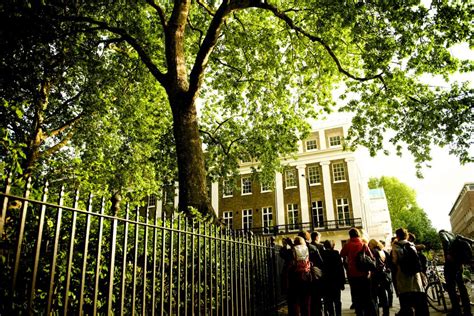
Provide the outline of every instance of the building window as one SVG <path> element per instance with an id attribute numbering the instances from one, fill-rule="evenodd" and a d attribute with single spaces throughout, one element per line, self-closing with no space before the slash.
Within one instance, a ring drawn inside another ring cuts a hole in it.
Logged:
<path id="1" fill-rule="evenodd" d="M 334 163 L 333 166 L 333 176 L 334 182 L 339 182 L 346 181 L 345 168 L 344 163 Z"/>
<path id="2" fill-rule="evenodd" d="M 313 139 L 309 140 L 307 140 L 306 143 L 306 150 L 309 151 L 318 149 L 317 142 L 317 140 Z"/>
<path id="3" fill-rule="evenodd" d="M 225 226 L 231 229 L 233 228 L 233 212 L 231 211 L 224 211 L 223 214 L 223 222 Z"/>
<path id="4" fill-rule="evenodd" d="M 263 232 L 266 233 L 270 233 L 270 229 L 273 225 L 273 220 L 272 207 L 263 207 L 262 210 L 262 214 Z"/>
<path id="5" fill-rule="evenodd" d="M 308 174 L 309 184 L 312 185 L 320 184 L 321 182 L 320 170 L 318 166 L 310 166 L 312 167 L 308 167 Z"/>
<path id="6" fill-rule="evenodd" d="M 156 206 L 156 199 L 157 201 L 156 195 L 152 194 L 149 196 L 148 197 L 148 201 L 147 206 L 148 208 L 152 208 Z"/>
<path id="7" fill-rule="evenodd" d="M 233 187 L 232 182 L 228 180 L 224 180 L 223 183 L 223 197 L 232 197 L 233 195 Z"/>
<path id="8" fill-rule="evenodd" d="M 288 214 L 288 218 L 289 230 L 297 230 L 299 229 L 298 214 L 298 204 L 288 204 L 287 207 Z"/>
<path id="9" fill-rule="evenodd" d="M 267 192 L 271 192 L 272 188 L 272 184 L 268 183 L 261 183 L 261 191 L 262 193 Z"/>
<path id="10" fill-rule="evenodd" d="M 252 181 L 250 177 L 242 177 L 241 183 L 242 191 L 242 195 L 252 194 Z"/>
<path id="11" fill-rule="evenodd" d="M 336 205 L 338 218 L 338 222 L 339 226 L 352 226 L 352 222 L 350 216 L 349 206 L 348 199 L 346 198 L 339 198 L 341 199 L 336 199 Z"/>
<path id="12" fill-rule="evenodd" d="M 341 145 L 341 136 L 339 135 L 335 135 L 337 136 L 330 136 L 329 139 L 329 143 L 330 147 L 336 147 Z"/>
<path id="13" fill-rule="evenodd" d="M 324 227 L 324 213 L 323 202 L 321 201 L 312 201 L 312 213 L 313 227 Z"/>
<path id="14" fill-rule="evenodd" d="M 243 210 L 242 211 L 242 228 L 245 230 L 250 230 L 252 227 L 253 222 L 252 217 L 252 209 L 245 209 Z"/>
<path id="15" fill-rule="evenodd" d="M 296 188 L 297 186 L 297 181 L 296 170 L 286 170 L 285 173 L 285 188 Z"/>

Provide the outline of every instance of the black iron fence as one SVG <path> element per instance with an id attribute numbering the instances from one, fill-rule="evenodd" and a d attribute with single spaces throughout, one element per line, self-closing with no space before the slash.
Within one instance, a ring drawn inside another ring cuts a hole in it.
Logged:
<path id="1" fill-rule="evenodd" d="M 276 249 L 268 237 L 225 230 L 210 224 L 181 217 L 166 220 L 160 219 L 157 215 L 140 212 L 138 207 L 131 208 L 130 204 L 121 207 L 118 199 L 94 198 L 91 194 L 84 196 L 78 190 L 68 191 L 63 187 L 53 188 L 44 183 L 39 190 L 32 189 L 31 178 L 23 189 L 12 186 L 10 178 L 0 194 L 3 200 L 0 221 L 0 314 L 88 314 L 197 315 L 250 315 L 273 314 L 279 300 L 278 261 Z"/>
<path id="2" fill-rule="evenodd" d="M 349 230 L 351 227 L 362 228 L 362 218 L 347 218 L 345 219 L 311 222 L 288 224 L 282 225 L 278 225 L 263 227 L 254 227 L 242 231 L 250 231 L 256 234 L 263 235 L 276 235 L 295 234 L 302 230 L 307 231 L 320 231 Z"/>

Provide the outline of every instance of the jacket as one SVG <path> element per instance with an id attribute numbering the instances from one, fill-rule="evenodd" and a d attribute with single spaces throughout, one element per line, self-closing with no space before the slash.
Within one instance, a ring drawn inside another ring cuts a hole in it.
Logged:
<path id="1" fill-rule="evenodd" d="M 346 258 L 347 268 L 347 275 L 349 278 L 360 277 L 368 277 L 368 272 L 358 270 L 356 263 L 356 259 L 357 255 L 362 249 L 365 244 L 366 246 L 366 252 L 368 256 L 374 257 L 373 256 L 368 246 L 362 241 L 362 239 L 358 237 L 352 238 L 345 244 L 340 253 L 341 257 Z"/>
<path id="2" fill-rule="evenodd" d="M 399 260 L 402 254 L 402 248 L 406 243 L 410 243 L 414 248 L 413 244 L 406 240 L 402 240 L 397 242 L 394 242 L 392 250 L 392 260 L 396 270 L 395 278 L 396 282 L 396 287 L 398 294 L 408 293 L 413 292 L 424 292 L 422 281 L 421 273 L 417 272 L 415 275 L 407 275 L 403 272 L 402 272 L 399 264 Z"/>

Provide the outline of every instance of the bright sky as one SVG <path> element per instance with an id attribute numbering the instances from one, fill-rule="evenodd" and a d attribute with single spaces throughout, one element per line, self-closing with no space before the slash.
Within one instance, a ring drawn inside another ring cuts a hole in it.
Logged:
<path id="1" fill-rule="evenodd" d="M 449 219 L 449 213 L 464 184 L 468 182 L 474 182 L 474 163 L 461 166 L 457 158 L 448 154 L 448 148 L 436 148 L 432 149 L 433 159 L 430 163 L 431 168 L 423 168 L 424 179 L 417 179 L 412 156 L 406 152 L 401 158 L 395 155 L 385 156 L 381 153 L 372 159 L 365 148 L 360 148 L 356 154 L 359 166 L 363 177 L 367 180 L 371 177 L 390 176 L 395 177 L 415 190 L 417 194 L 417 200 L 420 207 L 424 209 L 436 229 L 444 229 L 451 230 L 451 225 Z"/>

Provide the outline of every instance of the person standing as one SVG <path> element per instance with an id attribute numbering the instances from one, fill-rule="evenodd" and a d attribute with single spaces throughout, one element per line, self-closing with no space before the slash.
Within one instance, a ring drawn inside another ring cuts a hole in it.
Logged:
<path id="1" fill-rule="evenodd" d="M 375 258 L 376 262 L 376 269 L 373 274 L 372 278 L 372 282 L 373 288 L 377 296 L 378 302 L 378 308 L 382 307 L 383 316 L 389 316 L 389 294 L 391 291 L 391 279 L 390 272 L 387 266 L 387 262 L 388 258 L 385 253 L 383 249 L 385 247 L 381 243 L 374 239 L 369 240 L 369 247 Z"/>
<path id="2" fill-rule="evenodd" d="M 463 261 L 461 257 L 462 256 L 456 249 L 455 243 L 460 241 L 456 241 L 456 238 L 463 240 L 469 247 L 472 247 L 472 240 L 464 237 L 458 236 L 457 237 L 454 234 L 444 230 L 440 230 L 439 233 L 443 248 L 445 260 L 444 270 L 444 274 L 446 282 L 447 291 L 451 302 L 452 308 L 450 315 L 455 315 L 472 316 L 469 296 L 462 277 L 463 265 Z M 461 315 L 461 307 L 459 303 L 459 300 L 456 294 L 456 286 L 458 287 L 462 305 L 463 312 Z"/>
<path id="3" fill-rule="evenodd" d="M 367 256 L 374 258 L 366 243 L 364 243 L 361 237 L 360 232 L 357 228 L 351 228 L 349 231 L 349 241 L 344 246 L 341 251 L 341 256 L 346 260 L 347 266 L 347 274 L 351 292 L 352 300 L 355 310 L 357 316 L 377 315 L 376 304 L 371 286 L 370 272 L 362 271 L 358 268 L 357 259 L 358 253 L 363 250 Z"/>
<path id="4" fill-rule="evenodd" d="M 403 228 L 398 228 L 396 232 L 397 241 L 393 243 L 392 254 L 392 258 L 396 271 L 395 277 L 396 279 L 396 288 L 400 302 L 400 309 L 399 316 L 412 315 L 412 308 L 414 308 L 416 316 L 428 316 L 429 312 L 426 294 L 422 284 L 421 270 L 413 273 L 409 273 L 401 267 L 403 259 L 407 261 L 408 251 L 414 252 L 416 255 L 416 250 L 414 244 L 408 241 L 408 231 Z M 412 267 L 415 264 L 411 264 Z"/>
<path id="5" fill-rule="evenodd" d="M 310 298 L 310 314 L 317 316 L 322 316 L 323 312 L 322 297 L 322 280 L 314 280 L 309 284 Z M 298 236 L 304 239 L 308 248 L 309 254 L 309 258 L 311 265 L 322 269 L 322 257 L 319 248 L 320 244 L 317 245 L 310 241 L 312 235 L 306 231 L 299 231 Z"/>
<path id="6" fill-rule="evenodd" d="M 291 295 L 295 295 L 295 301 L 294 310 L 289 312 L 293 315 L 310 316 L 310 303 L 311 295 L 310 288 L 311 284 L 309 279 L 307 277 L 310 273 L 310 269 L 309 250 L 303 237 L 297 236 L 294 240 L 293 252 L 294 262 L 290 280 L 293 285 L 292 289 L 295 292 Z"/>
<path id="7" fill-rule="evenodd" d="M 282 259 L 283 259 L 284 263 L 282 268 L 281 275 L 282 293 L 286 295 L 287 299 L 287 303 L 289 314 L 289 316 L 293 316 L 296 315 L 296 289 L 295 290 L 296 285 L 294 280 L 293 271 L 294 267 L 293 240 L 288 237 L 283 239 L 283 245 L 280 249 L 279 254 Z"/>
<path id="8" fill-rule="evenodd" d="M 323 295 L 326 290 L 322 279 L 313 280 L 311 287 L 311 315 L 318 316 L 322 316 L 323 312 L 323 305 L 322 303 L 323 299 Z M 307 247 L 310 247 L 310 259 L 313 265 L 323 270 L 324 266 L 324 258 L 323 258 L 325 250 L 323 245 L 320 243 L 320 239 L 321 233 L 315 231 L 310 234 L 311 240 L 310 245 Z"/>
<path id="9" fill-rule="evenodd" d="M 340 252 L 334 249 L 335 243 L 331 240 L 326 240 L 324 243 L 323 262 L 324 260 L 323 269 L 323 296 L 326 314 L 330 316 L 337 315 L 335 316 L 340 316 L 342 312 L 341 291 L 344 290 L 345 276 L 341 258 L 339 253 Z"/>

